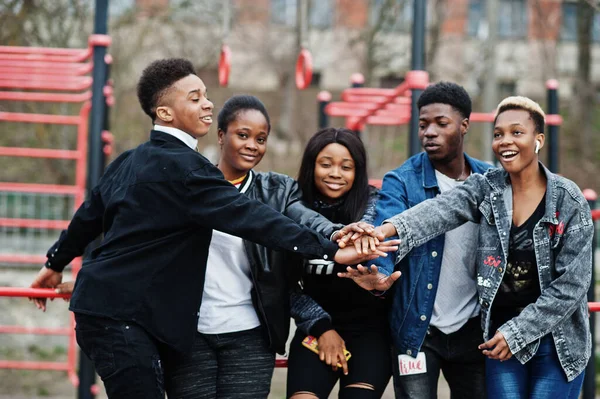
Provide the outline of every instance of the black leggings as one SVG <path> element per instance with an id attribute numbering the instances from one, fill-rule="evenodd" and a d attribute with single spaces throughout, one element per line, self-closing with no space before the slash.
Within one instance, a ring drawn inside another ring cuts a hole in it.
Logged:
<path id="1" fill-rule="evenodd" d="M 250 330 L 221 334 L 205 334 L 197 333 L 193 347 L 187 354 L 174 353 L 165 358 L 165 384 L 168 398 L 173 399 L 266 399 L 268 396 L 275 363 L 275 353 L 269 349 L 260 327 Z"/>
<path id="2" fill-rule="evenodd" d="M 288 363 L 287 386 L 287 397 L 289 398 L 296 393 L 311 393 L 322 399 L 327 399 L 339 378 L 340 382 L 339 399 L 375 399 L 381 397 L 391 377 L 391 354 L 389 337 L 387 331 L 369 331 L 365 332 L 336 330 L 344 340 L 347 349 L 352 355 L 348 362 L 349 374 L 344 376 L 341 369 L 334 371 L 326 363 L 321 361 L 318 355 L 304 347 L 301 342 L 306 336 L 298 329 L 291 343 Z M 356 387 L 346 387 L 353 384 L 370 384 L 374 389 L 368 389 Z"/>

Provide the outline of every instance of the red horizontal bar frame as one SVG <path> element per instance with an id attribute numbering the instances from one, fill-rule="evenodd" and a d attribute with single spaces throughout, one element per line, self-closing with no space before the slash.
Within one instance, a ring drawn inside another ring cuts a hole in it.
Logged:
<path id="1" fill-rule="evenodd" d="M 13 122 L 40 123 L 48 124 L 71 125 L 78 125 L 82 122 L 80 116 L 62 115 L 42 114 L 24 113 L 4 112 L 0 112 L 0 121 Z"/>
<path id="2" fill-rule="evenodd" d="M 367 124 L 376 125 L 387 125 L 387 126 L 408 124 L 410 121 L 410 117 L 395 116 L 381 115 L 372 115 L 367 118 L 366 121 Z"/>
<path id="3" fill-rule="evenodd" d="M 89 49 L 73 48 L 64 48 L 42 47 L 14 46 L 0 46 L 0 53 L 7 54 L 37 54 L 48 55 L 71 56 L 77 56 L 90 50 Z"/>
<path id="4" fill-rule="evenodd" d="M 82 91 L 90 89 L 92 84 L 92 78 L 88 76 L 82 76 L 59 82 L 50 82 L 42 80 L 36 81 L 32 81 L 13 79 L 7 79 L 0 76 L 0 88 L 31 90 L 44 90 L 67 91 Z"/>
<path id="5" fill-rule="evenodd" d="M 0 254 L 0 263 L 19 264 L 37 264 L 41 265 L 45 263 L 48 257 L 41 255 L 30 255 L 8 254 Z"/>
<path id="6" fill-rule="evenodd" d="M 350 103 L 359 102 L 366 102 L 380 104 L 384 104 L 389 103 L 389 97 L 383 96 L 375 96 L 371 95 L 369 96 L 365 96 L 347 95 L 342 97 L 343 100 Z M 392 102 L 395 103 L 402 104 L 410 106 L 411 102 L 410 97 L 395 97 Z"/>
<path id="7" fill-rule="evenodd" d="M 86 70 L 89 72 L 93 69 L 93 65 L 91 62 L 81 63 L 77 62 L 73 63 L 62 63 L 58 64 L 54 62 L 36 61 L 10 60 L 3 60 L 0 66 L 2 68 L 12 69 L 24 71 L 27 70 L 41 70 L 45 73 L 52 74 L 60 73 L 67 74 L 83 74 L 81 73 L 76 73 Z"/>
<path id="8" fill-rule="evenodd" d="M 33 370 L 42 370 L 65 371 L 70 371 L 70 365 L 66 362 L 23 361 L 9 360 L 0 360 L 0 369 L 10 369 Z"/>
<path id="9" fill-rule="evenodd" d="M 596 312 L 600 311 L 600 302 L 589 302 L 588 305 L 589 311 L 592 312 Z"/>
<path id="10" fill-rule="evenodd" d="M 275 362 L 275 367 L 280 368 L 286 368 L 288 364 L 288 362 L 287 358 L 277 358 Z"/>
<path id="11" fill-rule="evenodd" d="M 58 230 L 62 230 L 67 228 L 69 224 L 69 221 L 61 220 L 33 219 L 15 218 L 0 218 L 0 226 L 3 227 L 26 228 L 49 229 Z"/>
<path id="12" fill-rule="evenodd" d="M 93 70 L 93 63 L 77 64 L 73 64 L 73 67 L 66 68 L 62 65 L 58 67 L 55 63 L 46 63 L 48 66 L 33 66 L 28 64 L 21 66 L 6 66 L 3 61 L 3 65 L 0 65 L 0 77 L 8 77 L 9 75 L 27 73 L 39 76 L 65 76 L 69 77 L 86 75 Z"/>
<path id="13" fill-rule="evenodd" d="M 15 101 L 24 101 L 47 102 L 81 103 L 91 99 L 92 95 L 92 91 L 86 91 L 82 93 L 50 93 L 28 92 L 0 91 L 0 100 Z"/>
<path id="14" fill-rule="evenodd" d="M 482 113 L 472 112 L 470 118 L 469 117 L 470 122 L 494 122 L 495 117 L 495 113 Z"/>
<path id="15" fill-rule="evenodd" d="M 48 288 L 34 288 L 12 287 L 0 287 L 0 297 L 24 297 L 47 298 L 68 298 L 71 296 L 68 294 L 57 294 L 54 289 Z"/>
<path id="16" fill-rule="evenodd" d="M 66 159 L 73 160 L 78 159 L 81 155 L 76 151 L 71 150 L 49 149 L 32 148 L 12 147 L 0 147 L 0 156 L 23 157 L 53 159 Z"/>
<path id="17" fill-rule="evenodd" d="M 92 49 L 89 48 L 84 50 L 78 50 L 78 54 L 68 55 L 62 55 L 38 53 L 4 53 L 0 51 L 0 60 L 10 60 L 33 61 L 40 61 L 60 63 L 68 63 L 81 62 L 91 58 L 92 53 Z M 7 47 L 6 45 L 1 47 Z"/>
<path id="18" fill-rule="evenodd" d="M 32 193 L 47 194 L 61 194 L 76 195 L 81 193 L 85 188 L 69 185 L 42 184 L 26 183 L 22 183 L 0 182 L 0 191 Z"/>
<path id="19" fill-rule="evenodd" d="M 50 328 L 36 327 L 14 326 L 0 326 L 0 333 L 11 334 L 29 334 L 52 335 L 68 335 L 73 331 L 69 328 Z M 9 295 L 0 295 L 1 296 L 11 296 Z M 68 296 L 64 297 L 67 298 Z"/>
<path id="20" fill-rule="evenodd" d="M 49 82 L 57 83 L 72 84 L 78 84 L 76 83 L 91 81 L 92 77 L 88 76 L 74 76 L 68 75 L 68 76 L 52 74 L 45 74 L 23 73 L 23 71 L 15 73 L 8 73 L 0 74 L 0 79 L 8 81 L 14 80 L 17 81 L 28 81 L 33 83 L 41 84 L 45 84 Z M 53 68 L 57 68 L 56 66 Z"/>

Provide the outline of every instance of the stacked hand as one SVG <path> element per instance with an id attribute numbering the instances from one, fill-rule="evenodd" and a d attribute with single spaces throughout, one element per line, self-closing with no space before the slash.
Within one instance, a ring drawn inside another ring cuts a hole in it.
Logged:
<path id="1" fill-rule="evenodd" d="M 369 291 L 375 290 L 378 291 L 386 291 L 391 288 L 394 282 L 400 277 L 401 273 L 397 271 L 388 276 L 379 272 L 377 266 L 373 265 L 369 268 L 359 265 L 355 269 L 349 266 L 346 273 L 338 273 L 338 277 L 348 278 L 352 279 L 358 285 L 362 288 Z M 395 240 L 388 242 L 394 242 Z"/>

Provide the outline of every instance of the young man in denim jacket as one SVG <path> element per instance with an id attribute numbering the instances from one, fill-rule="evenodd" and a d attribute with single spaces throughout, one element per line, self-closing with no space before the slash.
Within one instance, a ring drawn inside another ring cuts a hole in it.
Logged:
<path id="1" fill-rule="evenodd" d="M 482 341 L 482 333 L 480 324 L 475 261 L 478 226 L 474 223 L 468 223 L 413 249 L 397 266 L 403 275 L 394 285 L 390 319 L 391 333 L 394 346 L 394 385 L 396 398 L 436 398 L 440 369 L 449 383 L 453 398 L 481 398 L 485 396 L 485 358 L 477 348 Z M 461 184 L 471 173 L 484 173 L 491 165 L 469 157 L 463 151 L 464 137 L 468 129 L 471 110 L 471 101 L 465 89 L 455 83 L 441 82 L 427 88 L 417 101 L 420 113 L 419 137 L 425 151 L 410 158 L 402 166 L 385 174 L 377 206 L 376 227 L 385 220 L 445 191 Z M 395 254 L 385 258 L 380 258 L 374 264 L 390 272 L 394 270 Z"/>

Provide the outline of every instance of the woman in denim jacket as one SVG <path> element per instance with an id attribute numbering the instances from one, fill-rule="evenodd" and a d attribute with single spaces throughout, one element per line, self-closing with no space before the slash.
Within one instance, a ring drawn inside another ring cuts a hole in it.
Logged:
<path id="1" fill-rule="evenodd" d="M 488 398 L 577 398 L 583 382 L 584 371 L 591 354 L 591 341 L 586 294 L 591 281 L 593 224 L 589 207 L 578 187 L 571 181 L 548 171 L 539 161 L 538 153 L 544 142 L 543 128 L 545 115 L 537 103 L 525 97 L 509 97 L 499 104 L 495 121 L 493 149 L 504 169 L 491 169 L 483 175 L 473 174 L 462 186 L 420 204 L 387 220 L 377 229 L 387 237 L 398 235 L 402 242 L 398 251 L 399 260 L 413 248 L 468 221 L 478 222 L 480 226 L 477 260 L 478 274 L 478 288 L 485 342 L 479 347 L 487 357 L 486 372 Z M 339 275 L 352 278 L 363 288 L 385 290 L 398 278 L 398 271 L 385 278 L 374 266 L 370 270 L 360 267 Z M 388 275 L 393 271 L 381 270 Z"/>

